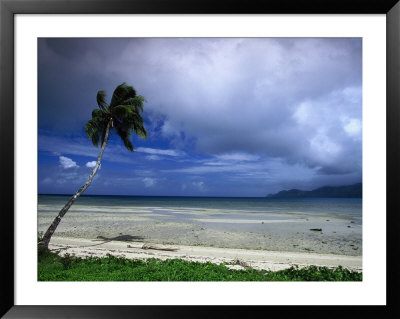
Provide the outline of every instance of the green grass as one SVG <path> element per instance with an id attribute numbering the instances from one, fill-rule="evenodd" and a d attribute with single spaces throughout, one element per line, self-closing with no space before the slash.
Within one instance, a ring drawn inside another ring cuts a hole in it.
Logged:
<path id="1" fill-rule="evenodd" d="M 262 271 L 249 268 L 245 270 L 230 270 L 224 264 L 218 265 L 209 263 L 190 262 L 177 259 L 171 259 L 164 261 L 152 258 L 146 261 L 109 256 L 104 258 L 89 258 L 83 259 L 69 255 L 61 257 L 56 253 L 41 251 L 38 255 L 38 281 L 45 281 L 362 281 L 362 273 L 350 271 L 341 267 L 333 270 L 328 268 L 311 266 L 307 268 L 291 268 L 283 271 L 271 272 Z"/>

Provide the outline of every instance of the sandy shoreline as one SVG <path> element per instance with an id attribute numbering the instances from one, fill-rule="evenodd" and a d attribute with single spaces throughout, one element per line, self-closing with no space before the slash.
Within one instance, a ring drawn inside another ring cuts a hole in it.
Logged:
<path id="1" fill-rule="evenodd" d="M 132 206 L 129 212 L 122 212 L 118 210 L 110 212 L 93 212 L 91 207 L 84 210 L 78 205 L 70 210 L 63 219 L 56 231 L 56 236 L 62 237 L 94 239 L 100 236 L 108 238 L 115 238 L 121 236 L 130 236 L 146 242 L 157 244 L 192 246 L 199 246 L 270 251 L 298 252 L 358 256 L 362 256 L 362 225 L 353 223 L 351 219 L 342 219 L 335 217 L 293 215 L 286 214 L 263 216 L 247 214 L 247 219 L 242 215 L 231 214 L 230 219 L 225 218 L 226 213 L 210 218 L 208 212 L 195 215 L 190 209 L 184 212 L 192 217 L 182 217 L 180 213 L 170 213 L 170 215 L 159 215 L 155 216 L 155 212 L 139 213 Z M 46 212 L 40 207 L 38 218 L 38 232 L 44 232 L 55 217 L 55 213 Z M 310 229 L 322 229 L 322 231 L 314 231 Z"/>
<path id="2" fill-rule="evenodd" d="M 236 263 L 229 268 L 244 269 L 240 264 L 244 264 L 256 269 L 260 269 L 270 271 L 275 271 L 285 269 L 297 265 L 301 267 L 310 265 L 323 266 L 334 268 L 340 266 L 351 270 L 362 271 L 362 256 L 355 256 L 298 252 L 292 252 L 240 249 L 178 245 L 156 245 L 159 247 L 169 247 L 177 248 L 177 251 L 167 251 L 151 249 L 142 249 L 144 242 L 126 241 L 118 241 L 112 240 L 79 238 L 61 237 L 54 236 L 51 241 L 49 247 L 52 250 L 60 250 L 61 255 L 68 253 L 73 254 L 79 257 L 86 257 L 90 256 L 103 257 L 108 254 L 133 259 L 140 259 L 157 258 L 163 260 L 177 258 L 190 261 L 219 263 Z"/>
<path id="3" fill-rule="evenodd" d="M 355 257 L 356 263 L 348 266 L 361 267 L 362 245 L 362 225 L 361 206 L 338 201 L 333 203 L 317 202 L 286 202 L 280 203 L 245 200 L 214 200 L 210 202 L 199 200 L 174 200 L 99 198 L 79 198 L 63 218 L 55 233 L 53 244 L 71 245 L 82 240 L 87 240 L 85 245 L 101 244 L 90 249 L 99 248 L 89 253 L 103 254 L 102 249 L 118 249 L 133 256 L 131 250 L 127 251 L 126 244 L 133 242 L 140 247 L 144 244 L 176 246 L 181 247 L 178 252 L 184 252 L 183 257 L 201 256 L 200 260 L 205 260 L 210 257 L 223 258 L 235 259 L 235 254 L 241 255 L 245 252 L 254 251 L 245 258 L 251 262 L 259 260 L 255 256 L 267 254 L 269 259 L 260 260 L 264 262 L 274 261 L 273 267 L 277 267 L 281 264 L 308 264 L 337 266 L 341 263 L 330 263 L 331 258 L 339 258 L 339 261 L 347 259 L 341 256 Z M 40 196 L 38 206 L 38 232 L 45 232 L 65 202 L 65 198 Z M 156 253 L 157 257 L 174 256 L 174 253 L 138 250 L 137 257 L 150 255 Z M 307 261 L 304 256 L 328 256 L 323 263 L 320 258 Z M 97 239 L 110 239 L 108 243 L 102 243 Z M 117 248 L 107 247 L 117 244 Z M 229 250 L 232 254 L 226 255 Z M 343 262 L 342 266 L 349 265 Z"/>

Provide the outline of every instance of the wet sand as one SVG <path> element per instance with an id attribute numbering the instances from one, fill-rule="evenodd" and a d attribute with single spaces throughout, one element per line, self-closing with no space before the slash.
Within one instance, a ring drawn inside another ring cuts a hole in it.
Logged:
<path id="1" fill-rule="evenodd" d="M 348 216 L 335 216 L 324 214 L 307 214 L 300 212 L 292 212 L 276 214 L 251 214 L 233 210 L 228 213 L 215 209 L 139 207 L 97 206 L 74 205 L 62 220 L 54 235 L 54 243 L 57 237 L 75 239 L 95 239 L 108 238 L 118 242 L 120 238 L 130 239 L 135 242 L 200 247 L 208 247 L 255 250 L 282 252 L 296 252 L 356 256 L 362 256 L 362 224 L 358 221 L 354 221 Z M 50 205 L 38 205 L 38 231 L 44 232 L 57 214 L 58 209 Z M 309 230 L 311 229 L 321 229 L 321 231 Z"/>

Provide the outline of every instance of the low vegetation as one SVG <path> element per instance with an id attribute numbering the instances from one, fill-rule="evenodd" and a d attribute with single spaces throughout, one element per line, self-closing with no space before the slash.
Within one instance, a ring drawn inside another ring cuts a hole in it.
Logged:
<path id="1" fill-rule="evenodd" d="M 145 261 L 115 257 L 110 255 L 104 258 L 91 257 L 83 259 L 68 254 L 63 257 L 56 253 L 45 250 L 40 250 L 38 256 L 38 281 L 45 281 L 362 281 L 362 273 L 347 270 L 341 267 L 333 269 L 311 266 L 307 268 L 299 268 L 295 267 L 277 272 L 267 272 L 263 270 L 256 270 L 249 267 L 242 270 L 230 270 L 223 264 L 218 265 L 210 263 L 190 262 L 178 259 L 171 259 L 163 261 L 153 258 Z"/>

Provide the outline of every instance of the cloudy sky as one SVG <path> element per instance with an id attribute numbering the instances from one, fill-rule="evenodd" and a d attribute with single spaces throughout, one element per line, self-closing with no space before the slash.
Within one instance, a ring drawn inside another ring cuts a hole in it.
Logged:
<path id="1" fill-rule="evenodd" d="M 86 194 L 155 195 L 222 196 L 262 196 L 289 188 L 311 189 L 326 185 L 342 185 L 360 182 L 362 177 L 362 40 L 352 38 L 201 38 L 39 39 L 38 56 L 39 97 L 38 102 L 38 193 L 72 194 L 86 181 L 99 151 L 86 136 L 84 126 L 96 105 L 96 92 L 105 89 L 110 98 L 115 87 L 123 82 L 133 86 L 147 99 L 143 112 L 148 139 L 133 137 L 134 154 L 125 149 L 118 136 L 112 134 L 104 154 L 101 167 Z"/>

